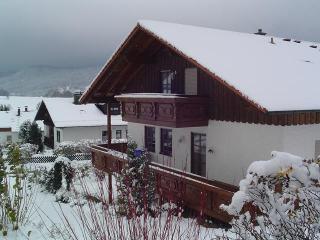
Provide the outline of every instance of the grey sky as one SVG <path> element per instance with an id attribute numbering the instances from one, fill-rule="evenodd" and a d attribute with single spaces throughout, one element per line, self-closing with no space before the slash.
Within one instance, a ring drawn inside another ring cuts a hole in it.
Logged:
<path id="1" fill-rule="evenodd" d="M 135 24 L 138 19 L 147 19 L 162 20 L 246 32 L 255 32 L 260 26 L 267 32 L 273 35 L 320 42 L 320 0 L 314 0 L 168 0 L 37 0 L 0 0 L 0 71 L 12 70 L 33 65 L 78 66 L 100 65 L 105 61 Z"/>

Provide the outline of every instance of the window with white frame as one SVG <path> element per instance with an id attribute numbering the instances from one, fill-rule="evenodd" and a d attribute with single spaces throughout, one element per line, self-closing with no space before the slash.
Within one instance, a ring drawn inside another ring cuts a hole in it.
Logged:
<path id="1" fill-rule="evenodd" d="M 60 143 L 61 141 L 61 132 L 58 130 L 56 131 L 57 135 L 57 142 Z"/>
<path id="2" fill-rule="evenodd" d="M 121 139 L 122 137 L 122 131 L 120 130 L 116 130 L 116 139 Z"/>
<path id="3" fill-rule="evenodd" d="M 103 130 L 102 133 L 102 137 L 101 138 L 102 142 L 107 142 L 108 136 L 108 131 L 107 130 Z"/>
<path id="4" fill-rule="evenodd" d="M 164 70 L 160 72 L 161 80 L 162 93 L 172 94 L 172 86 L 175 74 L 175 72 L 171 70 Z"/>

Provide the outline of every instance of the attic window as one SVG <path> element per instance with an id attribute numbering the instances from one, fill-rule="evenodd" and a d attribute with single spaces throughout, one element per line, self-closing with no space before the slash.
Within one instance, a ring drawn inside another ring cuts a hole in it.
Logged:
<path id="1" fill-rule="evenodd" d="M 282 40 L 285 41 L 290 42 L 292 40 L 288 38 L 286 38 Z"/>

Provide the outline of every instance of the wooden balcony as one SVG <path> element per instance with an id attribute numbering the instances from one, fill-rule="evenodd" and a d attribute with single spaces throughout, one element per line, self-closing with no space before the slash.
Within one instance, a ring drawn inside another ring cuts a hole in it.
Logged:
<path id="1" fill-rule="evenodd" d="M 238 189 L 237 187 L 216 181 L 211 180 L 189 173 L 155 163 L 151 163 L 151 168 L 154 172 L 156 177 L 156 190 L 158 195 L 163 199 L 175 202 L 205 215 L 227 223 L 231 220 L 232 217 L 218 207 L 222 204 L 229 204 L 233 195 Z M 124 150 L 126 148 L 117 144 L 112 144 L 112 149 L 108 149 L 104 146 L 92 146 L 92 160 L 95 167 L 101 170 L 111 173 L 120 173 L 122 168 L 126 162 L 126 153 L 115 151 L 114 149 Z"/>
<path id="2" fill-rule="evenodd" d="M 122 115 L 124 121 L 168 127 L 174 127 L 178 128 L 183 127 L 207 126 L 209 117 L 208 110 L 208 99 L 205 97 L 181 95 L 161 94 L 125 94 L 116 96 L 116 99 L 121 102 L 122 108 Z"/>

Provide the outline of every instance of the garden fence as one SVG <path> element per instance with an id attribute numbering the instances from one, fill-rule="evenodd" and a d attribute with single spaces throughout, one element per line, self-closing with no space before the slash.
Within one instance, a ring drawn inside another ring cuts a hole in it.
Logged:
<path id="1" fill-rule="evenodd" d="M 58 156 L 56 155 L 44 155 L 42 156 L 34 156 L 28 159 L 25 159 L 25 163 L 45 163 L 54 162 Z M 77 161 L 90 160 L 92 159 L 91 154 L 92 153 L 77 153 L 79 154 L 68 155 L 64 156 L 72 161 Z"/>

